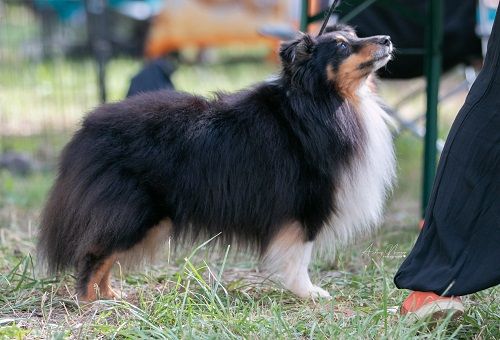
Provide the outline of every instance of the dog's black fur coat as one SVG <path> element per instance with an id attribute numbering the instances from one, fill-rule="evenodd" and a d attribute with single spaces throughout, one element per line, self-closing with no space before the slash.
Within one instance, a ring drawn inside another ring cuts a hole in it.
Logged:
<path id="1" fill-rule="evenodd" d="M 86 117 L 82 126 L 62 153 L 59 175 L 51 193 L 42 217 L 39 247 L 53 272 L 76 266 L 80 281 L 105 258 L 113 253 L 128 250 L 144 238 L 147 232 L 165 218 L 171 219 L 174 239 L 179 241 L 205 238 L 221 233 L 220 241 L 226 243 L 234 242 L 251 246 L 262 254 L 283 225 L 298 220 L 304 228 L 306 240 L 313 240 L 335 209 L 335 197 L 339 176 L 349 165 L 350 160 L 363 148 L 364 132 L 354 108 L 335 91 L 334 85 L 327 79 L 326 67 L 340 62 L 343 51 L 327 35 L 314 39 L 306 35 L 283 46 L 280 52 L 284 68 L 280 77 L 234 94 L 217 94 L 213 100 L 178 92 L 162 91 L 138 95 L 122 102 L 101 106 Z"/>

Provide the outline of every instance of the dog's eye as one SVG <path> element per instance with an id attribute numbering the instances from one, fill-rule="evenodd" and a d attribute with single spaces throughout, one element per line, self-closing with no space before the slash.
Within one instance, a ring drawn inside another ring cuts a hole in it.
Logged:
<path id="1" fill-rule="evenodd" d="M 343 41 L 339 41 L 337 45 L 338 45 L 338 46 L 341 51 L 345 51 L 348 47 L 347 43 Z"/>

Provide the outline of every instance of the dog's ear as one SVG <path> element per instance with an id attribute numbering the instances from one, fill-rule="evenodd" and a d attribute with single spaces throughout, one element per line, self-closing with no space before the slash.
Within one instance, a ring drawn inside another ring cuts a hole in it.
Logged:
<path id="1" fill-rule="evenodd" d="M 356 32 L 354 28 L 351 26 L 344 24 L 336 23 L 338 24 L 331 25 L 326 27 L 325 32 L 325 33 L 329 33 L 337 31 L 342 31 L 347 32 L 355 36 L 356 36 Z"/>
<path id="2" fill-rule="evenodd" d="M 315 45 L 314 39 L 308 34 L 302 34 L 301 36 L 294 40 L 282 43 L 280 50 L 280 55 L 281 59 L 284 64 L 291 64 L 298 61 L 299 62 L 308 59 L 311 55 Z"/>

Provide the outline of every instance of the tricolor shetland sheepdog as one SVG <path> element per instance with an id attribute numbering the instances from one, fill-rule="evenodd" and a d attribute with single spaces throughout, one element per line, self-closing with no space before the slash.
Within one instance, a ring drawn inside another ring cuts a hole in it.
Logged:
<path id="1" fill-rule="evenodd" d="M 337 25 L 328 28 L 325 34 L 318 37 L 303 34 L 281 46 L 282 73 L 278 77 L 233 94 L 219 94 L 213 99 L 177 92 L 163 91 L 138 95 L 118 103 L 104 105 L 89 114 L 62 153 L 59 172 L 42 216 L 39 249 L 53 273 L 72 267 L 76 272 L 79 299 L 113 298 L 115 294 L 110 285 L 110 271 L 115 262 L 170 237 L 174 243 L 183 244 L 204 240 L 218 234 L 220 243 L 248 246 L 258 254 L 265 268 L 276 274 L 286 288 L 301 297 L 329 297 L 328 292 L 312 283 L 307 272 L 315 242 L 335 245 L 347 242 L 360 233 L 366 233 L 379 223 L 386 195 L 392 184 L 395 171 L 393 147 L 386 114 L 366 85 L 367 78 L 391 59 L 392 45 L 388 36 L 359 38 L 351 27 Z"/>

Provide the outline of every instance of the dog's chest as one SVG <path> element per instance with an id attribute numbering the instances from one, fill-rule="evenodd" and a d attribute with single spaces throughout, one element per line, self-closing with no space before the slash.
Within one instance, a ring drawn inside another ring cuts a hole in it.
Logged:
<path id="1" fill-rule="evenodd" d="M 392 181 L 395 169 L 395 163 L 392 136 L 389 127 L 389 122 L 393 120 L 388 115 L 381 107 L 373 95 L 368 94 L 363 96 L 358 109 L 360 120 L 366 135 L 366 140 L 362 149 L 363 150 L 355 160 L 358 166 L 364 165 L 369 168 L 364 169 L 367 173 L 358 173 L 359 177 L 369 174 L 373 174 L 372 178 L 389 179 Z"/>
<path id="2" fill-rule="evenodd" d="M 390 119 L 371 94 L 364 90 L 361 94 L 361 99 L 356 107 L 360 122 L 365 132 L 365 141 L 361 149 L 340 175 L 338 188 L 335 194 L 335 201 L 336 209 L 324 231 L 336 240 L 342 243 L 351 241 L 357 234 L 364 233 L 380 223 L 387 192 L 391 189 L 395 174 L 395 162 L 392 137 L 387 123 Z"/>

